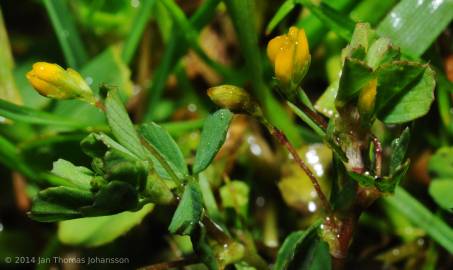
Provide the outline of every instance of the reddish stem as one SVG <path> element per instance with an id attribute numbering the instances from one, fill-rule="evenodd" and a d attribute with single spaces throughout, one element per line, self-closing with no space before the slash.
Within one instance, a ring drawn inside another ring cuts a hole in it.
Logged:
<path id="1" fill-rule="evenodd" d="M 318 181 L 312 172 L 301 158 L 295 149 L 288 140 L 285 134 L 276 128 L 273 128 L 272 133 L 275 138 L 290 152 L 293 157 L 295 161 L 299 166 L 307 175 L 311 181 L 323 206 L 325 210 L 329 213 L 333 212 L 330 204 L 322 190 Z"/>
<path id="2" fill-rule="evenodd" d="M 382 166 L 382 157 L 383 151 L 381 143 L 377 137 L 373 136 L 372 139 L 372 141 L 374 145 L 375 151 L 375 155 L 376 159 L 375 164 L 376 176 L 381 176 Z"/>

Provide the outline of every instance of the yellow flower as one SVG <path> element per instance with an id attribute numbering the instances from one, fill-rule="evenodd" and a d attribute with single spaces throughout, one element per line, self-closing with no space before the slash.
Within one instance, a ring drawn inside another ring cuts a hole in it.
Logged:
<path id="1" fill-rule="evenodd" d="M 363 87 L 360 93 L 358 101 L 358 106 L 359 110 L 362 114 L 365 113 L 369 113 L 373 111 L 374 109 L 375 100 L 377 92 L 377 79 L 373 79 L 368 82 L 368 84 Z"/>
<path id="2" fill-rule="evenodd" d="M 296 27 L 291 27 L 288 32 L 288 34 L 275 37 L 268 43 L 267 52 L 269 58 L 274 67 L 275 74 L 278 80 L 282 83 L 285 88 L 292 88 L 297 87 L 305 75 L 308 69 L 310 63 L 311 57 L 309 52 L 308 43 L 304 30 Z"/>
<path id="3" fill-rule="evenodd" d="M 94 104 L 95 100 L 92 91 L 80 74 L 76 71 L 70 68 L 64 70 L 60 65 L 43 62 L 38 62 L 33 65 L 32 70 L 27 73 L 26 76 L 32 86 L 36 89 L 38 93 L 44 96 L 56 99 L 73 99 L 75 98 L 82 99 Z"/>
<path id="4" fill-rule="evenodd" d="M 247 112 L 251 114 L 259 113 L 259 106 L 252 99 L 250 95 L 243 89 L 239 87 L 232 85 L 222 85 L 214 87 L 208 89 L 208 95 L 213 102 L 220 107 L 229 109 L 236 112 Z"/>

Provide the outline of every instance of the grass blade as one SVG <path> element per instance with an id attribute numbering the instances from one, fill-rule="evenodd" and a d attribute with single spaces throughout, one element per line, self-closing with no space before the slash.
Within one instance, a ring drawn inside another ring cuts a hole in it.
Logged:
<path id="1" fill-rule="evenodd" d="M 323 3 L 316 5 L 311 2 L 311 0 L 301 0 L 304 6 L 308 8 L 314 15 L 333 31 L 343 38 L 348 41 L 352 38 L 352 34 L 355 26 L 355 22 L 346 15 Z"/>
<path id="2" fill-rule="evenodd" d="M 45 6 L 63 51 L 64 56 L 68 66 L 76 69 L 82 67 L 84 63 L 88 60 L 88 57 L 78 32 L 76 26 L 75 21 L 68 7 L 68 2 L 65 0 L 43 0 Z"/>
<path id="3" fill-rule="evenodd" d="M 385 201 L 407 218 L 415 225 L 425 230 L 428 235 L 429 235 L 438 243 L 451 253 L 453 253 L 453 229 L 438 217 L 431 212 L 422 204 L 401 187 L 397 187 L 393 196 L 386 197 Z"/>
<path id="4" fill-rule="evenodd" d="M 121 56 L 124 62 L 127 64 L 131 61 L 137 48 L 139 42 L 142 36 L 143 32 L 150 17 L 152 12 L 151 11 L 156 0 L 144 0 L 141 4 L 137 15 L 131 27 L 131 31 L 127 37 L 123 47 Z"/>
<path id="5" fill-rule="evenodd" d="M 17 104 L 22 104 L 22 100 L 19 92 L 16 86 L 13 74 L 14 62 L 9 41 L 8 36 L 4 22 L 1 7 L 0 9 L 0 96 L 1 98 Z"/>
<path id="6" fill-rule="evenodd" d="M 25 123 L 43 125 L 51 125 L 78 128 L 86 127 L 86 125 L 82 122 L 69 119 L 30 108 L 16 105 L 7 101 L 0 99 L 0 116 L 16 121 Z"/>
<path id="7" fill-rule="evenodd" d="M 186 43 L 183 34 L 179 32 L 177 32 L 172 35 L 168 43 L 158 69 L 156 71 L 153 78 L 153 82 L 149 91 L 149 99 L 147 111 L 145 115 L 145 121 L 149 121 L 153 119 L 154 109 L 162 94 L 165 87 L 165 83 L 174 66 L 175 66 L 179 60 L 186 52 L 188 47 Z M 215 13 L 215 10 L 220 0 L 207 0 L 199 7 L 194 15 L 190 18 L 190 22 L 196 30 L 200 30 L 205 25 L 209 22 Z"/>
<path id="8" fill-rule="evenodd" d="M 420 57 L 428 48 L 437 37 L 453 19 L 453 1 L 431 1 L 409 0 L 403 0 L 390 12 L 378 26 L 377 31 L 378 35 L 389 37 L 396 44 L 407 54 L 413 57 Z"/>

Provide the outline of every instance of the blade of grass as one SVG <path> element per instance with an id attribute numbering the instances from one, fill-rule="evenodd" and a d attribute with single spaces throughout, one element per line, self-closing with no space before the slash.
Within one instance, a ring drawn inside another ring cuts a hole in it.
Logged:
<path id="1" fill-rule="evenodd" d="M 68 66 L 76 69 L 82 67 L 88 59 L 88 57 L 78 32 L 76 26 L 75 21 L 69 8 L 67 0 L 43 0 L 45 6 L 63 51 L 64 56 Z"/>
<path id="2" fill-rule="evenodd" d="M 268 24 L 266 28 L 266 33 L 267 35 L 271 33 L 278 24 L 295 8 L 299 1 L 295 0 L 286 0 L 279 8 L 272 18 Z"/>
<path id="3" fill-rule="evenodd" d="M 355 22 L 346 15 L 326 4 L 322 3 L 320 5 L 316 5 L 311 2 L 311 0 L 300 0 L 306 8 L 310 9 L 311 12 L 320 20 L 333 31 L 341 37 L 348 41 L 351 39 L 353 31 L 355 26 Z"/>
<path id="4" fill-rule="evenodd" d="M 150 19 L 152 12 L 151 12 L 156 0 L 143 0 L 140 5 L 138 13 L 135 18 L 133 22 L 131 27 L 131 31 L 128 35 L 125 41 L 122 51 L 121 56 L 123 60 L 128 65 L 132 59 L 140 41 L 144 30 L 149 19 Z"/>
<path id="5" fill-rule="evenodd" d="M 267 116 L 271 123 L 283 131 L 288 137 L 291 142 L 297 146 L 302 142 L 299 135 L 297 129 L 281 106 L 273 96 L 269 89 L 265 84 L 263 78 L 263 74 L 260 51 L 258 44 L 258 39 L 255 25 L 256 17 L 254 13 L 253 1 L 249 0 L 229 0 L 224 1 L 232 18 L 240 44 L 243 56 L 245 57 L 246 66 L 253 86 L 254 95 L 262 105 Z"/>
<path id="6" fill-rule="evenodd" d="M 154 75 L 149 92 L 147 111 L 144 118 L 145 121 L 152 120 L 155 108 L 163 92 L 167 79 L 173 68 L 179 60 L 186 52 L 188 47 L 186 43 L 183 34 L 175 30 L 175 33 L 171 37 L 167 44 L 164 54 L 159 66 Z M 206 0 L 197 10 L 194 15 L 190 18 L 190 22 L 195 29 L 199 30 L 210 21 L 215 13 L 215 9 L 221 0 Z"/>
<path id="7" fill-rule="evenodd" d="M 328 33 L 329 29 L 314 13 L 310 13 L 310 14 L 301 18 L 296 24 L 299 27 L 305 29 L 309 42 L 310 48 L 314 48 L 318 46 L 322 41 L 325 35 Z M 346 13 L 350 11 L 358 2 L 351 0 L 325 0 L 324 3 L 327 4 L 336 10 Z"/>
<path id="8" fill-rule="evenodd" d="M 387 15 L 377 28 L 378 35 L 389 37 L 407 54 L 412 57 L 420 57 L 430 46 L 437 37 L 453 19 L 453 1 L 431 1 L 409 0 L 403 0 L 392 9 Z"/>
<path id="9" fill-rule="evenodd" d="M 82 122 L 69 119 L 56 115 L 52 114 L 26 107 L 16 105 L 12 103 L 0 99 L 0 116 L 4 117 L 11 120 L 25 123 L 43 125 L 52 125 L 69 127 L 78 128 L 86 127 L 86 125 Z"/>
<path id="10" fill-rule="evenodd" d="M 22 104 L 22 100 L 19 92 L 16 86 L 13 73 L 14 63 L 13 57 L 6 29 L 3 18 L 2 10 L 0 6 L 0 97 L 16 104 Z"/>
<path id="11" fill-rule="evenodd" d="M 240 77 L 240 74 L 235 72 L 216 62 L 209 57 L 199 45 L 198 40 L 199 33 L 192 25 L 187 18 L 184 13 L 179 6 L 175 4 L 174 0 L 161 0 L 161 1 L 167 9 L 173 18 L 175 25 L 180 29 L 181 29 L 187 43 L 196 53 L 201 59 L 218 73 L 224 77 L 226 81 L 233 81 L 235 77 Z"/>
<path id="12" fill-rule="evenodd" d="M 373 26 L 380 22 L 383 18 L 397 2 L 396 0 L 363 0 L 352 10 L 350 14 L 352 19 L 356 21 L 361 22 L 365 21 L 370 23 Z"/>
<path id="13" fill-rule="evenodd" d="M 441 219 L 428 210 L 425 206 L 413 197 L 405 190 L 401 187 L 397 187 L 394 195 L 386 197 L 383 199 L 412 222 L 416 226 L 421 228 L 438 243 L 451 253 L 453 253 L 453 229 Z"/>

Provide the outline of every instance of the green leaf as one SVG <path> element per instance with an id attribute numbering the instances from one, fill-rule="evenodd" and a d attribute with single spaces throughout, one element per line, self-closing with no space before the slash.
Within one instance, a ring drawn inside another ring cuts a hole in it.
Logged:
<path id="1" fill-rule="evenodd" d="M 399 138 L 394 139 L 391 144 L 392 154 L 390 160 L 390 174 L 393 174 L 396 170 L 403 162 L 406 156 L 407 150 L 409 145 L 410 135 L 410 131 L 408 127 L 401 133 L 401 134 Z"/>
<path id="2" fill-rule="evenodd" d="M 230 122 L 232 120 L 233 114 L 229 110 L 225 109 L 221 109 L 208 116 L 203 127 L 200 141 L 199 145 L 197 149 L 195 160 L 193 167 L 193 173 L 196 174 L 204 170 L 211 162 L 225 141 Z"/>
<path id="3" fill-rule="evenodd" d="M 434 179 L 431 183 L 429 187 L 429 193 L 436 203 L 445 210 L 452 211 L 453 207 L 453 196 L 451 196 L 451 193 L 453 189 L 453 178 L 449 179 Z"/>
<path id="4" fill-rule="evenodd" d="M 413 57 L 420 57 L 429 47 L 441 32 L 446 28 L 453 18 L 453 1 L 431 1 L 409 0 L 401 0 L 378 26 L 377 31 L 379 35 L 391 38 L 396 45 L 400 46 L 403 51 Z"/>
<path id="5" fill-rule="evenodd" d="M 266 32 L 267 34 L 271 33 L 276 26 L 295 8 L 296 4 L 297 1 L 293 0 L 286 0 L 279 8 L 272 18 L 269 22 L 266 28 Z"/>
<path id="6" fill-rule="evenodd" d="M 153 210 L 154 206 L 153 204 L 147 204 L 140 210 L 136 212 L 125 212 L 113 215 L 107 216 L 93 217 L 77 219 L 60 222 L 58 228 L 58 238 L 63 244 L 75 246 L 94 247 L 103 245 L 113 241 L 114 240 L 123 235 L 132 228 L 140 224 L 145 217 L 147 215 Z"/>
<path id="7" fill-rule="evenodd" d="M 388 193 L 392 193 L 394 192 L 396 188 L 406 175 L 409 168 L 410 162 L 409 160 L 406 160 L 406 162 L 402 164 L 393 172 L 391 176 L 378 178 L 376 180 L 376 186 L 381 192 Z"/>
<path id="8" fill-rule="evenodd" d="M 87 155 L 93 158 L 103 158 L 107 151 L 112 151 L 112 150 L 120 152 L 124 155 L 128 156 L 130 158 L 138 158 L 134 154 L 107 135 L 103 133 L 91 133 L 83 139 L 80 144 L 83 152 Z"/>
<path id="9" fill-rule="evenodd" d="M 136 131 L 132 123 L 124 106 L 115 90 L 104 86 L 107 92 L 108 90 L 106 100 L 105 98 L 106 115 L 108 123 L 111 128 L 113 134 L 120 144 L 122 145 L 138 157 L 144 160 L 146 159 L 146 153 L 143 146 L 141 145 L 140 140 Z"/>
<path id="10" fill-rule="evenodd" d="M 315 109 L 321 113 L 325 116 L 329 118 L 335 117 L 338 114 L 335 107 L 335 100 L 338 90 L 339 84 L 339 80 L 335 80 L 337 81 L 332 82 L 317 101 L 316 101 L 315 105 Z"/>
<path id="11" fill-rule="evenodd" d="M 371 187 L 375 185 L 375 178 L 369 175 L 361 174 L 353 172 L 348 172 L 349 176 L 355 181 L 359 183 L 362 186 L 367 187 Z"/>
<path id="12" fill-rule="evenodd" d="M 42 222 L 50 222 L 81 217 L 81 213 L 78 209 L 85 205 L 89 205 L 94 201 L 91 192 L 69 187 L 62 187 L 54 187 L 46 189 L 38 193 L 38 196 L 33 201 L 32 209 L 29 214 L 30 218 Z"/>
<path id="13" fill-rule="evenodd" d="M 155 123 L 148 123 L 150 124 L 145 124 L 140 127 L 140 133 L 146 141 L 154 147 L 165 159 L 168 164 L 175 170 L 180 174 L 178 175 L 184 177 L 189 174 L 185 160 L 183 155 L 180 149 L 176 143 L 166 130 L 160 126 Z"/>
<path id="14" fill-rule="evenodd" d="M 350 42 L 343 53 L 346 57 L 350 57 L 355 58 L 354 55 L 368 52 L 369 46 L 376 40 L 376 35 L 374 31 L 368 23 L 356 23 L 353 34 Z M 364 60 L 364 55 L 360 55 L 360 57 L 355 57 L 361 59 L 359 60 Z M 362 50 L 359 52 L 356 50 Z"/>
<path id="15" fill-rule="evenodd" d="M 381 80 L 385 76 L 390 76 L 395 80 L 399 80 L 402 84 L 393 81 L 394 88 L 390 84 L 390 78 L 385 79 L 382 83 L 378 81 L 377 99 L 375 104 L 380 106 L 377 117 L 387 124 L 394 124 L 408 122 L 427 114 L 434 100 L 435 76 L 434 71 L 428 66 L 421 75 L 421 79 L 416 79 L 409 82 L 412 77 L 416 77 L 419 68 L 412 69 L 411 75 L 408 74 L 402 74 L 398 71 L 393 75 L 387 74 L 387 71 L 380 75 Z M 390 95 L 394 90 L 396 95 L 386 103 L 385 102 L 387 93 L 379 94 L 388 91 Z M 408 84 L 406 86 L 402 86 L 407 79 Z M 398 77 L 398 75 L 404 76 L 403 77 Z M 401 85 L 402 89 L 398 89 Z M 408 79 L 405 75 L 408 75 Z"/>
<path id="16" fill-rule="evenodd" d="M 398 60 L 400 56 L 400 52 L 399 48 L 393 46 L 390 39 L 386 38 L 380 38 L 372 43 L 370 47 L 366 56 L 366 61 L 367 65 L 371 67 L 374 71 L 379 65 L 386 64 Z"/>
<path id="17" fill-rule="evenodd" d="M 145 0 L 140 3 L 139 10 L 130 28 L 131 30 L 126 39 L 122 51 L 122 55 L 121 53 L 122 58 L 125 63 L 130 63 L 138 45 L 152 12 L 151 12 L 153 7 L 157 0 Z"/>
<path id="18" fill-rule="evenodd" d="M 88 56 L 86 52 L 81 39 L 77 30 L 75 21 L 71 12 L 68 7 L 68 1 L 64 0 L 43 0 L 44 4 L 53 26 L 63 51 L 67 64 L 71 67 L 76 69 L 81 67 L 88 59 Z"/>
<path id="19" fill-rule="evenodd" d="M 219 189 L 220 195 L 222 202 L 223 208 L 232 208 L 238 210 L 238 214 L 242 215 L 242 216 L 247 219 L 249 196 L 250 190 L 248 186 L 245 182 L 241 181 L 231 181 L 226 184 Z"/>
<path id="20" fill-rule="evenodd" d="M 111 181 L 106 185 L 101 187 L 99 191 L 95 195 L 94 203 L 92 205 L 84 207 L 80 209 L 84 215 L 89 216 L 94 216 L 114 214 L 124 211 L 132 210 L 136 209 L 138 202 L 138 196 L 137 192 L 134 187 L 129 184 L 125 182 L 119 181 Z"/>
<path id="21" fill-rule="evenodd" d="M 81 166 L 76 166 L 70 162 L 63 159 L 59 159 L 53 163 L 53 168 L 51 172 L 56 175 L 66 179 L 70 181 L 74 186 L 81 189 L 88 190 L 91 188 L 90 182 L 93 177 L 93 172 L 89 169 L 85 167 Z"/>
<path id="22" fill-rule="evenodd" d="M 280 248 L 278 252 L 276 261 L 274 265 L 273 269 L 278 270 L 284 270 L 289 269 L 293 262 L 296 258 L 296 254 L 303 248 L 309 246 L 316 235 L 316 231 L 321 223 L 322 222 L 318 221 L 306 230 L 293 232 L 288 236 L 286 238 L 284 242 Z"/>
<path id="23" fill-rule="evenodd" d="M 22 99 L 20 94 L 19 89 L 16 85 L 13 71 L 14 69 L 14 61 L 9 40 L 8 35 L 4 21 L 2 11 L 0 7 L 0 95 L 1 99 L 3 99 L 15 104 L 22 104 Z"/>
<path id="24" fill-rule="evenodd" d="M 141 191 L 145 188 L 148 171 L 149 169 L 146 163 L 142 161 L 135 158 L 131 159 L 128 155 L 125 155 L 118 151 L 111 150 L 106 153 L 103 161 L 103 165 L 102 169 L 104 173 L 104 176 L 107 181 L 117 180 L 126 182 Z"/>
<path id="25" fill-rule="evenodd" d="M 70 219 L 79 218 L 82 216 L 78 210 L 70 208 L 71 207 L 62 206 L 56 203 L 52 203 L 40 200 L 35 200 L 33 204 L 32 208 L 28 215 L 32 219 L 41 222 L 53 222 Z"/>
<path id="26" fill-rule="evenodd" d="M 327 243 L 321 240 L 317 239 L 310 247 L 304 259 L 300 269 L 303 270 L 330 270 L 332 267 L 331 256 L 329 252 L 329 247 Z"/>
<path id="27" fill-rule="evenodd" d="M 339 84 L 338 92 L 336 98 L 336 105 L 341 107 L 342 106 L 358 94 L 363 87 L 373 78 L 373 72 L 371 68 L 367 66 L 365 62 L 355 59 L 350 58 L 346 58 L 344 62 L 340 79 Z"/>
<path id="28" fill-rule="evenodd" d="M 311 0 L 301 0 L 304 6 L 308 8 L 313 14 L 329 28 L 334 32 L 344 39 L 348 41 L 352 38 L 353 31 L 355 26 L 355 24 L 347 15 L 343 14 L 329 6 L 321 2 L 321 5 L 316 5 L 311 2 Z"/>
<path id="29" fill-rule="evenodd" d="M 203 200 L 201 192 L 198 184 L 194 182 L 190 182 L 190 183 L 186 185 L 181 201 L 178 206 L 174 214 L 168 229 L 170 233 L 175 234 L 190 235 L 193 230 L 198 226 L 198 222 L 200 221 L 203 210 Z"/>
<path id="30" fill-rule="evenodd" d="M 384 200 L 402 215 L 410 220 L 415 225 L 420 228 L 424 229 L 431 238 L 451 253 L 453 253 L 453 229 L 440 218 L 431 212 L 421 203 L 401 187 L 397 187 L 394 195 L 392 196 L 384 197 Z"/>
<path id="31" fill-rule="evenodd" d="M 439 178 L 448 178 L 453 179 L 453 147 L 443 147 L 439 149 L 438 149 L 434 155 L 433 155 L 429 161 L 428 167 L 429 173 L 433 174 Z"/>
<path id="32" fill-rule="evenodd" d="M 427 67 L 414 62 L 396 61 L 380 66 L 376 71 L 378 82 L 376 99 L 376 103 L 375 105 L 377 114 L 387 106 L 391 106 L 389 101 L 405 91 L 410 84 L 421 78 L 421 76 Z"/>
<path id="33" fill-rule="evenodd" d="M 82 122 L 73 120 L 68 118 L 48 113 L 23 106 L 19 106 L 4 100 L 0 99 L 0 116 L 1 116 L 14 121 L 25 123 L 41 125 L 51 125 L 67 127 L 75 129 L 79 129 L 88 126 Z"/>
<path id="34" fill-rule="evenodd" d="M 70 207 L 75 209 L 83 206 L 91 204 L 93 201 L 93 194 L 89 191 L 71 187 L 60 186 L 58 187 L 51 187 L 41 191 L 38 194 L 37 199 L 48 202 L 58 204 L 63 206 Z"/>

